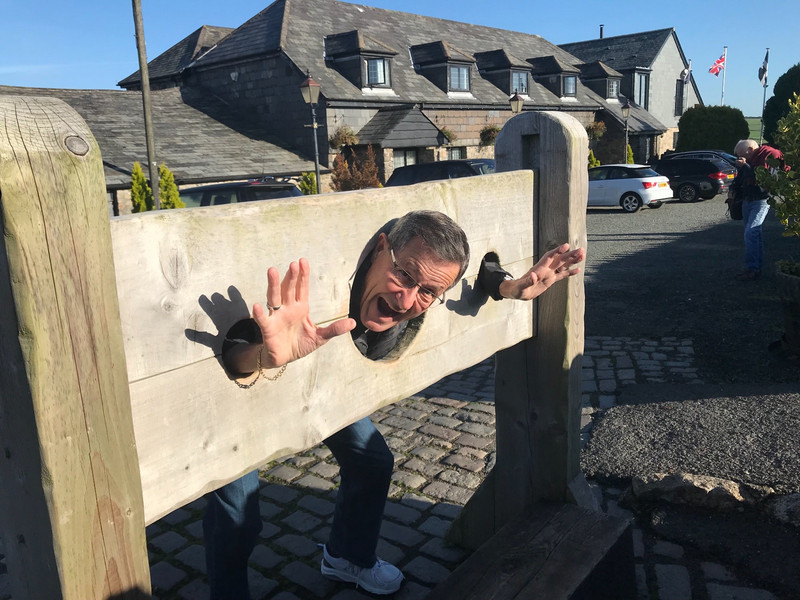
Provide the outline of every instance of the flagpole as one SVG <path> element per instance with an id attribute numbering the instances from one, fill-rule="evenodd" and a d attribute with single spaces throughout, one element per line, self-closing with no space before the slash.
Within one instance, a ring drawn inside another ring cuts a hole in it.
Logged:
<path id="1" fill-rule="evenodd" d="M 766 99 L 767 85 L 766 72 L 765 74 L 763 89 L 762 109 L 761 118 L 761 123 L 760 132 L 759 145 L 763 144 L 763 140 L 764 124 L 763 119 Z M 766 55 L 768 58 L 769 52 L 769 48 L 766 48 Z M 766 64 L 766 57 L 765 62 Z"/>
<path id="2" fill-rule="evenodd" d="M 721 102 L 721 106 L 725 106 L 724 105 L 725 81 L 727 68 L 727 46 L 724 46 L 723 59 L 723 67 L 722 71 L 723 71 L 722 87 Z"/>
<path id="3" fill-rule="evenodd" d="M 685 111 L 688 107 L 689 89 L 688 89 L 691 84 L 692 63 L 692 59 L 689 59 L 688 70 L 685 80 L 684 84 L 685 100 L 683 103 L 683 108 Z"/>

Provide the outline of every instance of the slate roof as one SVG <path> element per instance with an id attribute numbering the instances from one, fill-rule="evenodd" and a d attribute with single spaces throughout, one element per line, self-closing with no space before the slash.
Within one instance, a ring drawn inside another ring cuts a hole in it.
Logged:
<path id="1" fill-rule="evenodd" d="M 204 25 L 160 55 L 148 63 L 148 70 L 150 81 L 154 81 L 178 76 L 183 69 L 199 56 L 211 48 L 233 31 L 233 28 L 215 27 Z M 141 84 L 141 75 L 139 69 L 121 81 L 116 85 L 125 88 Z"/>
<path id="2" fill-rule="evenodd" d="M 562 73 L 580 74 L 580 69 L 568 63 L 553 56 L 545 56 L 527 59 L 534 75 L 546 75 Z"/>
<path id="3" fill-rule="evenodd" d="M 362 33 L 357 30 L 352 31 L 328 36 L 325 39 L 325 50 L 327 56 L 334 57 L 350 55 L 359 52 L 366 52 L 371 54 L 392 55 L 396 55 L 398 51 L 371 37 Z"/>
<path id="4" fill-rule="evenodd" d="M 314 162 L 281 147 L 265 136 L 251 138 L 185 103 L 177 87 L 151 92 L 153 123 L 157 161 L 165 163 L 173 171 L 177 184 L 252 178 L 264 175 L 293 175 L 314 170 Z M 147 165 L 141 92 L 106 90 L 73 90 L 0 86 L 0 94 L 55 97 L 69 104 L 86 122 L 100 146 L 108 189 L 130 188 L 130 171 L 135 161 Z M 258 132 L 248 131 L 249 135 L 260 136 Z"/>
<path id="5" fill-rule="evenodd" d="M 520 69 L 530 69 L 530 64 L 527 62 L 502 49 L 497 49 L 484 52 L 476 52 L 474 56 L 477 61 L 479 69 L 489 71 L 498 69 L 507 69 L 512 67 Z"/>
<path id="6" fill-rule="evenodd" d="M 560 48 L 577 57 L 582 61 L 588 63 L 600 60 L 617 71 L 631 70 L 637 67 L 649 68 L 669 38 L 675 35 L 674 27 L 645 32 L 601 38 L 579 42 L 560 44 Z"/>
<path id="7" fill-rule="evenodd" d="M 446 140 L 438 128 L 417 108 L 407 106 L 392 108 L 388 107 L 380 110 L 358 133 L 359 143 L 363 145 L 370 144 L 386 148 L 406 148 L 422 146 L 437 146 L 443 144 Z"/>
<path id="8" fill-rule="evenodd" d="M 580 71 L 583 78 L 588 80 L 593 79 L 602 79 L 610 77 L 622 78 L 622 74 L 614 69 L 609 67 L 599 60 L 594 62 L 580 65 Z"/>
<path id="9" fill-rule="evenodd" d="M 369 98 L 370 102 L 405 103 L 445 103 L 450 104 L 507 105 L 507 95 L 472 69 L 472 98 L 464 97 L 452 98 L 424 75 L 414 70 L 408 49 L 413 46 L 443 41 L 450 49 L 474 58 L 475 53 L 502 49 L 523 60 L 552 55 L 565 64 L 576 65 L 583 62 L 539 36 L 331 0 L 278 0 L 252 18 L 219 43 L 217 47 L 197 60 L 194 67 L 198 69 L 224 62 L 234 62 L 257 55 L 266 55 L 282 52 L 303 72 L 309 71 L 322 88 L 322 94 L 330 104 L 365 101 L 363 91 L 325 62 L 324 37 L 356 30 L 399 52 L 392 60 L 392 88 L 397 96 L 385 99 Z M 579 82 L 577 99 L 562 100 L 535 82 L 529 89 L 527 106 L 552 109 L 593 110 L 598 106 L 585 92 L 586 88 Z"/>

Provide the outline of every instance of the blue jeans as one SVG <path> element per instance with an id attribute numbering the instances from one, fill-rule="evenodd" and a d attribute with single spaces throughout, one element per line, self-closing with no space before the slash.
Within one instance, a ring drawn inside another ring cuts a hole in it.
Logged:
<path id="1" fill-rule="evenodd" d="M 327 547 L 332 556 L 343 557 L 361 567 L 371 567 L 376 561 L 376 548 L 394 462 L 394 458 L 386 443 L 369 418 L 364 418 L 334 434 L 324 441 L 339 463 L 341 481 L 336 500 L 332 527 Z M 203 520 L 207 573 L 212 600 L 246 600 L 250 598 L 247 583 L 247 563 L 262 527 L 259 511 L 258 472 L 254 471 L 208 495 L 208 506 Z"/>
<path id="2" fill-rule="evenodd" d="M 763 249 L 762 226 L 768 212 L 769 206 L 766 200 L 745 200 L 742 205 L 744 223 L 745 263 L 747 269 L 758 272 L 762 271 L 763 261 Z"/>

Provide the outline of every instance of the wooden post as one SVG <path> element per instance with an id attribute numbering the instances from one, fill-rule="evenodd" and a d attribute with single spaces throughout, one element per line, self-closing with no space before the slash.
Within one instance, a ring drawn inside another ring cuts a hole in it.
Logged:
<path id="1" fill-rule="evenodd" d="M 15 600 L 139 598 L 149 593 L 149 572 L 145 540 L 142 498 L 113 265 L 103 171 L 98 146 L 83 120 L 67 105 L 55 99 L 7 96 L 0 98 L 0 216 L 4 237 L 0 249 L 0 305 L 4 313 L 0 323 L 0 444 L 0 527 L 4 533 L 12 595 Z M 147 248 L 136 247 L 131 252 L 147 252 Z"/>
<path id="2" fill-rule="evenodd" d="M 576 501 L 587 505 L 589 496 L 579 465 L 580 440 L 581 366 L 584 309 L 583 274 L 556 285 L 538 300 L 534 310 L 533 337 L 497 354 L 496 383 L 497 462 L 493 470 L 470 500 L 449 534 L 450 539 L 474 550 L 512 518 L 537 501 Z M 585 215 L 588 184 L 587 174 L 588 142 L 585 130 L 576 119 L 563 113 L 530 112 L 519 115 L 508 122 L 497 138 L 495 152 L 499 171 L 530 169 L 534 170 L 534 260 L 553 247 L 567 241 L 574 247 L 586 247 Z"/>

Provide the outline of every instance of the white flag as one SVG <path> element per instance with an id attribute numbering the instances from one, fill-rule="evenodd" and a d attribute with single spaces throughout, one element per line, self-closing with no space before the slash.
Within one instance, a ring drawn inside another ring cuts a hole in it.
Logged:
<path id="1" fill-rule="evenodd" d="M 767 86 L 768 67 L 769 51 L 768 49 L 761 67 L 760 67 L 758 71 L 758 76 L 761 83 L 763 87 Z"/>

